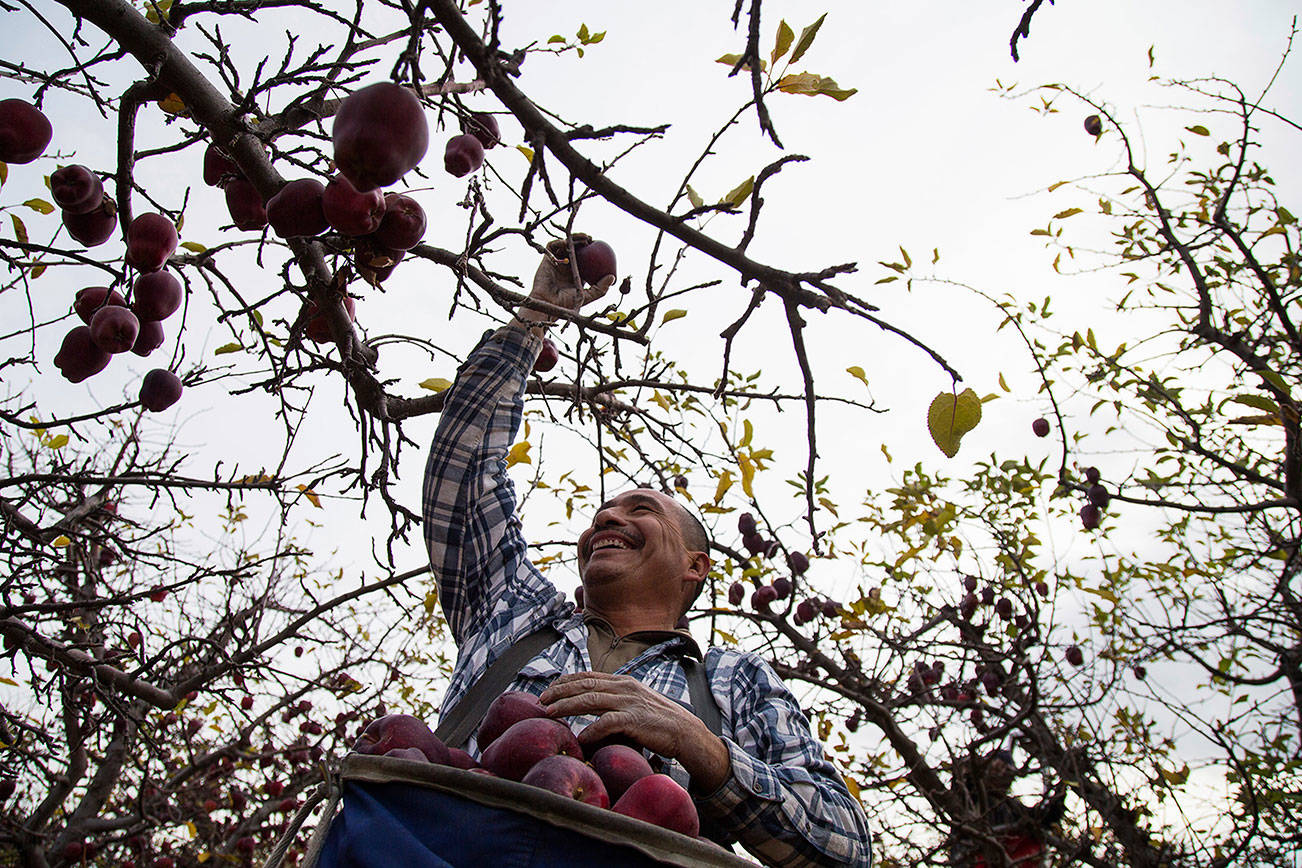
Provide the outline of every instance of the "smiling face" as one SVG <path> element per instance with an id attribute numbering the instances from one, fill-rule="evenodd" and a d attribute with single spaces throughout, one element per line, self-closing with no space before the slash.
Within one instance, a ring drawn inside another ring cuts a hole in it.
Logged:
<path id="1" fill-rule="evenodd" d="M 669 603 L 668 608 L 680 609 L 685 601 L 684 593 L 693 590 L 708 572 L 709 561 L 705 551 L 695 551 L 685 541 L 685 530 L 692 520 L 681 505 L 665 494 L 651 489 L 635 489 L 616 496 L 600 507 L 590 527 L 580 536 L 578 544 L 578 564 L 585 591 L 585 602 L 589 608 L 603 600 L 649 603 L 660 601 Z"/>

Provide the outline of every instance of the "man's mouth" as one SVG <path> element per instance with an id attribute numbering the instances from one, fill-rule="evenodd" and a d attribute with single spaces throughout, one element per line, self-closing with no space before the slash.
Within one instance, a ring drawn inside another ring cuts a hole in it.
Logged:
<path id="1" fill-rule="evenodd" d="M 588 555 L 590 556 L 598 552 L 612 549 L 619 550 L 629 550 L 635 547 L 630 541 L 617 534 L 608 532 L 594 537 L 588 544 Z"/>

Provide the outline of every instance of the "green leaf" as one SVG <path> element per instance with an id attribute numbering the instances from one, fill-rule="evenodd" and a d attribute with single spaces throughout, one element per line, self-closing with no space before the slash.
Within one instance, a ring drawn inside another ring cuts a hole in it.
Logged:
<path id="1" fill-rule="evenodd" d="M 0 186 L 7 182 L 8 174 L 8 165 L 0 160 Z"/>
<path id="2" fill-rule="evenodd" d="M 1186 130 L 1196 135 L 1203 136 L 1209 136 L 1209 131 L 1205 126 L 1199 125 L 1193 125 L 1195 126 L 1186 127 Z"/>
<path id="3" fill-rule="evenodd" d="M 60 434 L 53 437 L 45 444 L 48 449 L 58 449 L 69 443 L 69 436 L 66 434 Z"/>
<path id="4" fill-rule="evenodd" d="M 1060 212 L 1054 215 L 1053 219 L 1065 219 L 1080 213 L 1082 213 L 1082 209 L 1073 207 Z"/>
<path id="5" fill-rule="evenodd" d="M 857 89 L 841 89 L 833 79 L 806 72 L 786 76 L 777 83 L 776 88 L 784 92 L 811 95 L 827 95 L 839 101 L 843 101 L 856 93 Z"/>
<path id="6" fill-rule="evenodd" d="M 453 384 L 449 380 L 439 377 L 424 379 L 418 385 L 423 388 L 438 393 L 447 389 Z"/>
<path id="7" fill-rule="evenodd" d="M 670 322 L 674 320 L 687 316 L 687 311 L 682 309 L 672 309 L 667 311 L 662 318 L 662 324 Z"/>
<path id="8" fill-rule="evenodd" d="M 826 16 L 826 12 L 813 23 L 803 29 L 789 62 L 795 64 L 811 46 Z"/>
<path id="9" fill-rule="evenodd" d="M 577 32 L 577 38 L 581 43 L 586 44 L 589 36 L 589 31 L 585 23 L 581 23 L 579 30 Z"/>
<path id="10" fill-rule="evenodd" d="M 187 241 L 182 243 L 178 246 L 195 253 L 203 253 L 207 250 L 206 246 L 194 241 Z"/>
<path id="11" fill-rule="evenodd" d="M 23 243 L 28 242 L 28 235 L 23 221 L 16 214 L 11 213 L 11 219 L 17 240 Z"/>
<path id="12" fill-rule="evenodd" d="M 586 44 L 597 44 L 604 40 L 606 34 L 606 30 L 590 35 Z"/>
<path id="13" fill-rule="evenodd" d="M 743 204 L 750 195 L 754 185 L 754 176 L 752 175 L 727 194 L 719 203 L 739 207 Z"/>
<path id="14" fill-rule="evenodd" d="M 214 355 L 221 355 L 228 354 L 240 351 L 244 349 L 241 343 L 233 342 L 222 345 L 215 350 L 214 351 Z"/>
<path id="15" fill-rule="evenodd" d="M 1258 395 L 1247 394 L 1234 396 L 1230 400 L 1265 412 L 1279 414 L 1279 407 L 1274 401 Z"/>
<path id="16" fill-rule="evenodd" d="M 24 202 L 23 205 L 44 215 L 52 213 L 54 209 L 53 205 L 47 201 L 39 198 L 33 198 Z"/>
<path id="17" fill-rule="evenodd" d="M 566 38 L 561 35 L 557 34 L 550 37 L 547 41 L 548 44 L 562 43 L 566 43 Z"/>
<path id="18" fill-rule="evenodd" d="M 787 52 L 794 38 L 794 34 L 791 28 L 785 20 L 781 20 L 778 28 L 775 45 L 771 54 L 771 62 L 775 64 Z"/>
<path id="19" fill-rule="evenodd" d="M 928 411 L 928 428 L 934 442 L 947 457 L 954 457 L 959 449 L 961 438 L 976 427 L 981 418 L 981 402 L 975 391 L 970 388 L 956 396 L 951 392 L 942 392 L 933 399 Z"/>
<path id="20" fill-rule="evenodd" d="M 694 189 L 691 185 L 686 185 L 686 194 L 693 208 L 700 208 L 704 206 L 704 202 L 701 196 Z"/>

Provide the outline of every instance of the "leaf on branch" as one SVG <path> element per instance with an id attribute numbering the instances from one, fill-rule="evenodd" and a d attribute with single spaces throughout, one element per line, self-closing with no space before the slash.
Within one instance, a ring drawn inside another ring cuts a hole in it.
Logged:
<path id="1" fill-rule="evenodd" d="M 28 239 L 28 235 L 25 225 L 18 215 L 11 213 L 11 219 L 17 240 L 23 243 L 27 243 Z"/>
<path id="2" fill-rule="evenodd" d="M 699 195 L 690 184 L 686 186 L 686 194 L 693 208 L 698 209 L 704 207 L 704 201 L 700 195 Z"/>
<path id="3" fill-rule="evenodd" d="M 1258 426 L 1275 426 L 1282 425 L 1281 419 L 1276 415 L 1253 415 L 1249 416 L 1234 417 L 1228 420 L 1229 424 L 1237 425 Z"/>
<path id="4" fill-rule="evenodd" d="M 549 44 L 561 43 L 565 43 L 566 39 L 563 35 L 555 34 L 548 39 L 547 42 Z"/>
<path id="5" fill-rule="evenodd" d="M 49 439 L 45 444 L 46 447 L 53 450 L 56 450 L 66 445 L 69 441 L 69 436 L 66 434 L 59 434 Z"/>
<path id="6" fill-rule="evenodd" d="M 777 83 L 776 88 L 784 92 L 811 95 L 827 95 L 839 101 L 843 101 L 856 93 L 857 89 L 843 89 L 838 86 L 834 79 L 811 73 L 799 73 L 786 76 Z"/>
<path id="7" fill-rule="evenodd" d="M 0 161 L 0 186 L 7 182 L 8 174 L 8 164 Z"/>
<path id="8" fill-rule="evenodd" d="M 959 450 L 961 438 L 976 427 L 981 418 L 981 401 L 973 389 L 969 388 L 956 396 L 950 392 L 942 392 L 933 399 L 928 411 L 928 428 L 934 442 L 947 457 L 953 458 Z"/>
<path id="9" fill-rule="evenodd" d="M 168 19 L 168 14 L 173 3 L 173 0 L 145 0 L 144 4 L 146 17 L 152 24 L 158 24 Z"/>
<path id="10" fill-rule="evenodd" d="M 206 252 L 207 248 L 205 245 L 192 241 L 181 242 L 179 246 L 192 252 L 200 254 Z"/>
<path id="11" fill-rule="evenodd" d="M 715 63 L 725 64 L 731 67 L 735 67 L 741 60 L 744 55 L 738 54 L 726 54 L 716 59 Z M 767 62 L 761 59 L 760 64 L 761 71 L 767 70 Z M 741 69 L 749 71 L 751 65 L 747 64 Z"/>
<path id="12" fill-rule="evenodd" d="M 827 13 L 823 13 L 813 24 L 807 26 L 803 29 L 789 62 L 793 64 L 798 61 L 811 46 L 825 18 Z"/>
<path id="13" fill-rule="evenodd" d="M 870 387 L 870 385 L 863 368 L 859 366 L 851 366 L 846 368 L 846 372 L 850 374 L 860 381 L 866 386 Z"/>
<path id="14" fill-rule="evenodd" d="M 516 147 L 518 151 L 524 155 L 529 162 L 532 162 L 534 158 L 534 150 L 523 145 L 517 145 Z"/>
<path id="15" fill-rule="evenodd" d="M 754 432 L 752 422 L 748 419 L 743 419 L 743 434 L 741 439 L 738 444 L 738 448 L 746 448 L 751 444 Z"/>
<path id="16" fill-rule="evenodd" d="M 755 177 L 752 175 L 727 194 L 719 203 L 721 205 L 730 205 L 734 207 L 740 207 L 750 195 L 753 189 Z"/>
<path id="17" fill-rule="evenodd" d="M 37 198 L 33 198 L 24 202 L 23 205 L 46 216 L 54 211 L 54 207 L 52 204 L 45 200 Z"/>
<path id="18" fill-rule="evenodd" d="M 742 486 L 743 490 L 748 497 L 753 498 L 754 494 L 752 486 L 756 470 L 754 463 L 745 455 L 738 455 L 738 463 L 742 477 Z"/>
<path id="19" fill-rule="evenodd" d="M 1262 396 L 1250 394 L 1233 396 L 1230 400 L 1234 402 L 1266 412 L 1279 415 L 1279 406 L 1273 401 Z"/>
<path id="20" fill-rule="evenodd" d="M 168 114 L 177 116 L 188 117 L 189 111 L 183 100 L 176 93 L 170 93 L 168 96 L 158 101 L 158 105 L 161 110 Z"/>
<path id="21" fill-rule="evenodd" d="M 1196 135 L 1203 136 L 1207 136 L 1210 134 L 1208 129 L 1204 126 L 1200 125 L 1193 125 L 1195 126 L 1186 127 L 1186 130 Z"/>
<path id="22" fill-rule="evenodd" d="M 322 507 L 319 496 L 304 484 L 298 484 L 297 489 L 302 492 L 305 498 L 315 507 L 319 509 Z"/>
<path id="23" fill-rule="evenodd" d="M 719 478 L 713 500 L 714 504 L 718 504 L 732 485 L 733 479 L 731 472 L 726 469 Z"/>
<path id="24" fill-rule="evenodd" d="M 662 325 L 671 321 L 685 317 L 687 315 L 687 311 L 682 309 L 673 309 L 666 311 L 662 319 Z"/>
<path id="25" fill-rule="evenodd" d="M 240 351 L 244 349 L 241 343 L 233 342 L 222 345 L 215 350 L 214 351 L 214 355 L 221 355 L 228 354 Z"/>
<path id="26" fill-rule="evenodd" d="M 1082 213 L 1082 209 L 1073 207 L 1060 212 L 1054 215 L 1053 219 L 1065 219 L 1080 213 Z"/>
<path id="27" fill-rule="evenodd" d="M 67 536 L 61 534 L 51 542 L 52 547 L 57 548 L 66 547 L 71 544 L 71 539 Z"/>
<path id="28" fill-rule="evenodd" d="M 508 468 L 516 464 L 531 464 L 532 462 L 529 453 L 531 446 L 530 441 L 522 441 L 512 446 L 508 454 L 506 464 Z"/>
<path id="29" fill-rule="evenodd" d="M 785 20 L 781 20 L 779 26 L 776 37 L 775 45 L 771 54 L 771 61 L 775 64 L 789 49 L 794 38 L 794 32 Z"/>
<path id="30" fill-rule="evenodd" d="M 452 385 L 451 381 L 440 377 L 433 377 L 421 381 L 418 385 L 422 388 L 438 393 L 447 389 Z"/>

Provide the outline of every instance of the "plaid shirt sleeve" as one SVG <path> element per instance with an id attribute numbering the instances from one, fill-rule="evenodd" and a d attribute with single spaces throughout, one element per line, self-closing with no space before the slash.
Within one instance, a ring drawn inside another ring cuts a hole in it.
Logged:
<path id="1" fill-rule="evenodd" d="M 524 388 L 528 373 L 540 349 L 542 340 L 525 330 L 507 327 L 487 333 L 460 369 L 455 383 L 448 391 L 426 467 L 423 491 L 424 534 L 445 615 L 458 647 L 486 632 L 505 639 L 513 635 L 511 613 L 553 606 L 557 591 L 527 559 L 527 548 L 516 513 L 515 491 L 506 469 L 506 456 L 522 422 Z"/>
<path id="2" fill-rule="evenodd" d="M 862 806 L 851 796 L 837 768 L 825 756 L 822 746 L 814 736 L 796 698 L 762 657 L 731 650 L 711 648 L 707 669 L 712 669 L 713 690 L 724 692 L 733 738 L 724 737 L 732 765 L 730 777 L 713 793 L 694 796 L 703 821 L 736 840 L 768 866 L 871 866 L 871 838 Z"/>

